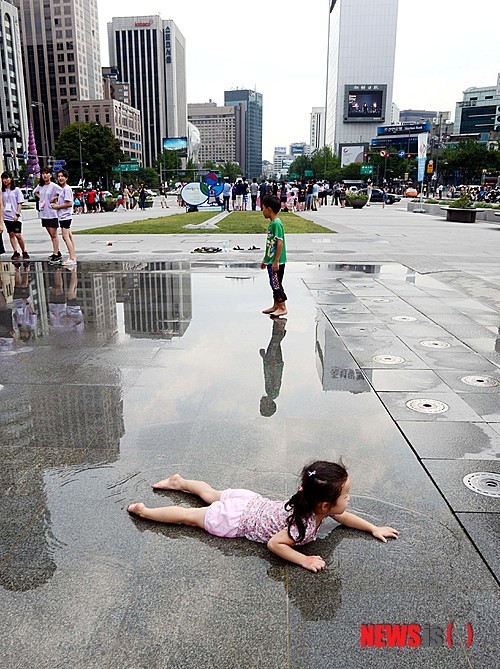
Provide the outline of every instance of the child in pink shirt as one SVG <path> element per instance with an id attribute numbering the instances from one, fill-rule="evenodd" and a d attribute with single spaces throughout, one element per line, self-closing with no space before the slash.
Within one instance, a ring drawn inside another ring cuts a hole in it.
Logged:
<path id="1" fill-rule="evenodd" d="M 252 491 L 241 489 L 216 490 L 203 481 L 186 480 L 177 473 L 152 485 L 155 490 L 179 490 L 192 493 L 202 498 L 209 506 L 200 508 L 171 507 L 148 508 L 142 503 L 129 504 L 128 511 L 143 518 L 168 523 L 177 523 L 199 527 L 214 535 L 227 538 L 244 537 L 250 540 L 266 544 L 271 551 L 289 562 L 295 563 L 315 573 L 325 568 L 326 564 L 320 555 L 309 556 L 296 551 L 294 547 L 314 541 L 320 526 L 325 518 L 332 517 L 338 522 L 352 528 L 369 532 L 375 537 L 386 543 L 388 537 L 397 539 L 398 531 L 390 527 L 378 527 L 348 512 L 350 481 L 346 469 L 340 464 L 318 461 L 302 469 L 301 482 L 297 491 L 288 502 L 270 500 Z"/>

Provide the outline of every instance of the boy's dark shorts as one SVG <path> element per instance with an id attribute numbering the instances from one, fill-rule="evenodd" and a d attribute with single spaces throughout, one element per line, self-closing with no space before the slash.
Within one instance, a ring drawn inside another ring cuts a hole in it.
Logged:
<path id="1" fill-rule="evenodd" d="M 8 233 L 21 233 L 22 225 L 22 223 L 19 219 L 18 221 L 4 220 L 4 224 L 6 229 Z"/>
<path id="2" fill-rule="evenodd" d="M 59 220 L 59 224 L 61 228 L 68 229 L 70 228 L 72 221 L 72 219 L 68 219 L 64 220 Z"/>
<path id="3" fill-rule="evenodd" d="M 53 218 L 47 219 L 41 219 L 41 221 L 42 227 L 49 228 L 56 228 L 56 230 L 59 226 L 59 222 L 57 217 Z"/>

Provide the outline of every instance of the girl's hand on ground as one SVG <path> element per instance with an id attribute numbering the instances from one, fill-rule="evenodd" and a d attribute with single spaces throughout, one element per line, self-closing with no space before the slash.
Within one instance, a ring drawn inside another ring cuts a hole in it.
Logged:
<path id="1" fill-rule="evenodd" d="M 305 560 L 303 566 L 306 569 L 316 573 L 317 572 L 324 569 L 326 565 L 325 561 L 319 556 L 304 556 Z"/>
<path id="2" fill-rule="evenodd" d="M 399 532 L 393 528 L 386 526 L 381 527 L 377 527 L 372 531 L 372 535 L 376 538 L 384 542 L 387 542 L 387 538 L 391 538 L 398 539 Z"/>

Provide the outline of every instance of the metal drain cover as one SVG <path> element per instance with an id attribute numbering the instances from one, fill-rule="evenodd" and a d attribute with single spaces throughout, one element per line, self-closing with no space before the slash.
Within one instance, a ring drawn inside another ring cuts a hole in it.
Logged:
<path id="1" fill-rule="evenodd" d="M 384 298 L 374 298 L 370 300 L 370 301 L 374 303 L 390 303 L 392 300 Z"/>
<path id="2" fill-rule="evenodd" d="M 476 493 L 490 497 L 500 498 L 500 474 L 491 472 L 477 472 L 466 475 L 463 479 L 465 486 Z"/>
<path id="3" fill-rule="evenodd" d="M 446 342 L 435 340 L 425 340 L 420 342 L 420 346 L 421 345 L 428 348 L 443 349 L 450 348 L 450 344 Z"/>
<path id="4" fill-rule="evenodd" d="M 356 306 L 355 305 L 351 306 L 343 306 L 333 305 L 331 306 L 332 310 L 337 311 L 352 312 L 356 310 Z"/>
<path id="5" fill-rule="evenodd" d="M 400 364 L 406 361 L 402 356 L 388 355 L 377 355 L 372 358 L 376 362 L 391 365 Z"/>
<path id="6" fill-rule="evenodd" d="M 492 388 L 500 385 L 498 381 L 492 377 L 479 375 L 474 375 L 470 376 L 465 376 L 461 378 L 461 381 L 466 384 L 471 386 L 484 387 Z"/>
<path id="7" fill-rule="evenodd" d="M 410 316 L 394 316 L 390 318 L 392 319 L 391 320 L 398 322 L 416 322 L 417 318 Z"/>
<path id="8" fill-rule="evenodd" d="M 445 403 L 437 400 L 429 399 L 413 399 L 406 402 L 406 406 L 410 409 L 417 412 L 424 413 L 435 414 L 445 412 L 449 410 L 449 406 Z"/>
<path id="9" fill-rule="evenodd" d="M 350 330 L 354 332 L 374 332 L 378 331 L 378 328 L 369 326 L 354 326 L 356 327 L 351 327 Z"/>

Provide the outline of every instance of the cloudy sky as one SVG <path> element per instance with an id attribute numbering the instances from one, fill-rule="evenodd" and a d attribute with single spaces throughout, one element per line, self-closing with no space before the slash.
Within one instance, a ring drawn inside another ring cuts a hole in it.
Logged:
<path id="1" fill-rule="evenodd" d="M 274 146 L 289 145 L 292 141 L 309 141 L 309 117 L 312 106 L 323 106 L 325 97 L 328 0 L 251 0 L 247 3 L 211 2 L 204 0 L 184 0 L 180 3 L 163 3 L 158 0 L 98 0 L 103 65 L 109 64 L 106 24 L 114 16 L 137 16 L 138 6 L 142 15 L 159 15 L 164 19 L 173 19 L 186 38 L 188 102 L 205 102 L 210 99 L 223 105 L 224 90 L 232 88 L 255 88 L 264 95 L 264 122 L 263 157 L 272 160 Z M 498 46 L 498 27 L 500 23 L 500 0 L 480 0 L 475 5 L 466 0 L 399 0 L 398 34 L 394 88 L 394 101 L 401 109 L 410 108 L 451 111 L 453 118 L 456 100 L 462 99 L 462 91 L 468 87 L 494 85 L 500 68 L 500 50 Z"/>

